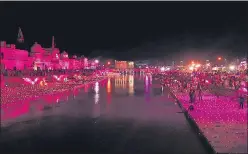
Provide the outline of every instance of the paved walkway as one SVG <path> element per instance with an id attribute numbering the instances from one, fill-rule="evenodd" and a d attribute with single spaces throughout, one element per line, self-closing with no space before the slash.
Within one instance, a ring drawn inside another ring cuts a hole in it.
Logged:
<path id="1" fill-rule="evenodd" d="M 203 134 L 207 139 L 217 153 L 248 153 L 247 148 L 248 150 L 247 143 L 248 143 L 247 138 L 247 104 L 246 102 L 243 109 L 239 109 L 238 100 L 232 98 L 227 96 L 221 96 L 218 100 L 213 94 L 207 93 L 203 93 L 203 101 L 198 101 L 198 96 L 194 107 L 194 111 L 188 111 L 189 114 L 196 123 Z M 184 93 L 178 92 L 174 88 L 174 93 L 180 102 L 183 108 L 187 110 L 189 106 L 189 98 L 188 93 Z"/>

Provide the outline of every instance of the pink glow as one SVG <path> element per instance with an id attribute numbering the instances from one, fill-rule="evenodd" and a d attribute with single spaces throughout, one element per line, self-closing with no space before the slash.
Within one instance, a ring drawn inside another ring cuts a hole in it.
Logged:
<path id="1" fill-rule="evenodd" d="M 53 75 L 53 76 L 57 81 L 61 81 L 64 76 L 63 75 L 57 76 L 58 75 Z"/>
<path id="2" fill-rule="evenodd" d="M 198 99 L 194 105 L 194 111 L 188 111 L 189 105 L 190 106 L 188 93 L 184 93 L 178 92 L 176 87 L 170 87 L 174 89 L 174 92 L 185 110 L 187 110 L 189 114 L 192 118 L 197 124 L 200 129 L 204 134 L 205 137 L 211 142 L 212 146 L 214 146 L 216 151 L 222 153 L 229 153 L 231 149 L 230 147 L 234 148 L 239 145 L 247 145 L 247 103 L 244 104 L 244 109 L 239 109 L 239 105 L 237 100 L 231 98 L 236 97 L 235 93 L 231 96 L 225 97 L 221 97 L 218 99 L 212 94 L 204 91 L 203 97 L 203 101 L 198 101 Z M 218 148 L 218 144 L 226 148 Z M 217 134 L 218 138 L 215 137 Z"/>
<path id="3" fill-rule="evenodd" d="M 36 78 L 33 80 L 29 78 L 23 78 L 23 80 L 33 85 L 37 82 L 39 78 Z"/>
<path id="4" fill-rule="evenodd" d="M 57 69 L 76 69 L 83 68 L 88 66 L 88 62 L 86 57 L 82 60 L 73 58 L 72 59 L 68 58 L 68 54 L 64 51 L 64 52 L 60 54 L 60 50 L 57 48 L 42 48 L 41 45 L 36 42 L 30 49 L 30 56 L 29 56 L 28 52 L 29 51 L 16 49 L 14 45 L 8 46 L 7 47 L 6 42 L 1 42 L 0 51 L 2 55 L 3 53 L 3 57 L 1 60 L 1 64 L 3 64 L 4 68 L 9 70 L 13 70 L 16 67 L 17 70 L 22 70 L 26 69 L 31 70 L 36 69 L 39 67 L 42 71 L 43 69 L 48 68 L 52 70 Z"/>

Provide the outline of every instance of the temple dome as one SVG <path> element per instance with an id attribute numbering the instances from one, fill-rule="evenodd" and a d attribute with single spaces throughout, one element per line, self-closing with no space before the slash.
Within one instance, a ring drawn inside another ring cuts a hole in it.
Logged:
<path id="1" fill-rule="evenodd" d="M 31 48 L 31 52 L 34 53 L 44 53 L 45 51 L 41 46 L 41 45 L 36 42 L 35 43 Z"/>
<path id="2" fill-rule="evenodd" d="M 61 54 L 61 57 L 64 58 L 68 58 L 68 53 L 65 51 L 64 50 Z"/>
<path id="3" fill-rule="evenodd" d="M 66 51 L 64 51 L 60 54 L 63 55 L 68 55 Z"/>
<path id="4" fill-rule="evenodd" d="M 75 59 L 78 57 L 75 55 L 74 54 L 72 58 Z"/>

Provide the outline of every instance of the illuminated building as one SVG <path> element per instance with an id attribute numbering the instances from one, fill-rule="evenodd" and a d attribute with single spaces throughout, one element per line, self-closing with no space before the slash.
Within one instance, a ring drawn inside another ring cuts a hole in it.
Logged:
<path id="1" fill-rule="evenodd" d="M 0 43 L 0 48 L 1 64 L 1 68 L 4 69 L 10 69 L 14 70 L 14 69 L 18 70 L 22 70 L 28 67 L 30 65 L 29 61 L 28 52 L 29 51 L 16 49 L 15 45 L 13 44 L 6 44 L 5 40 Z"/>
<path id="2" fill-rule="evenodd" d="M 13 44 L 7 44 L 3 40 L 0 44 L 1 67 L 1 69 L 14 70 L 22 70 L 26 69 L 33 70 L 31 69 L 38 70 L 38 69 L 42 70 L 49 69 L 47 70 L 60 69 L 77 69 L 84 68 L 88 66 L 88 62 L 87 58 L 83 57 L 84 58 L 77 58 L 75 55 L 71 58 L 69 58 L 68 53 L 64 51 L 60 54 L 60 50 L 59 49 L 54 47 L 54 45 L 53 44 L 51 48 L 44 48 L 39 44 L 36 41 L 34 44 L 30 49 L 30 55 L 28 51 L 16 49 L 15 45 Z"/>
<path id="3" fill-rule="evenodd" d="M 115 68 L 118 69 L 133 69 L 134 67 L 134 62 L 130 61 L 115 61 Z"/>

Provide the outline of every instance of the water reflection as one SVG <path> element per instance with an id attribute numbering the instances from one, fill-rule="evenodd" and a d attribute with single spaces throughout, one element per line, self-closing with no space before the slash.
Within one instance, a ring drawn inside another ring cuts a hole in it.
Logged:
<path id="1" fill-rule="evenodd" d="M 14 102 L 2 105 L 1 108 L 1 122 L 5 122 L 7 120 L 13 120 L 22 116 L 30 114 L 31 116 L 34 114 L 38 114 L 49 109 L 49 110 L 54 108 L 63 101 L 68 102 L 66 101 L 70 101 L 70 96 L 73 100 L 79 93 L 79 89 L 75 89 L 74 91 L 69 92 L 65 92 L 57 94 L 48 95 L 39 97 L 37 100 L 32 99 L 28 99 L 23 101 Z"/>
<path id="2" fill-rule="evenodd" d="M 111 80 L 112 79 L 108 78 L 107 85 L 107 93 L 111 93 Z"/>
<path id="3" fill-rule="evenodd" d="M 123 88 L 123 89 L 127 87 L 127 76 L 125 75 L 121 75 L 123 76 L 119 76 L 115 78 L 115 87 L 118 88 Z"/>
<path id="4" fill-rule="evenodd" d="M 100 96 L 99 91 L 99 84 L 100 83 L 96 82 L 94 88 L 95 93 L 94 98 L 94 103 L 97 104 L 99 103 Z"/>
<path id="5" fill-rule="evenodd" d="M 84 87 L 84 91 L 86 94 L 89 90 L 89 85 L 86 84 Z"/>
<path id="6" fill-rule="evenodd" d="M 152 81 L 152 77 L 147 75 L 145 77 L 145 93 L 146 101 L 149 102 L 150 100 L 150 92 L 151 94 L 150 90 Z"/>
<path id="7" fill-rule="evenodd" d="M 130 95 L 133 95 L 134 93 L 134 76 L 133 75 L 129 75 L 129 80 L 128 78 L 129 86 L 128 91 Z"/>
<path id="8" fill-rule="evenodd" d="M 120 76 L 115 78 L 108 78 L 108 80 L 97 82 L 93 84 L 85 85 L 81 91 L 76 87 L 73 91 L 69 91 L 57 94 L 48 95 L 36 98 L 38 100 L 27 100 L 20 102 L 16 102 L 2 105 L 1 108 L 2 113 L 1 114 L 1 120 L 4 121 L 10 119 L 14 119 L 19 117 L 23 115 L 29 115 L 32 117 L 33 114 L 40 114 L 45 110 L 49 112 L 58 107 L 62 107 L 65 102 L 73 103 L 76 98 L 79 100 L 85 99 L 87 103 L 91 101 L 93 106 L 93 111 L 95 116 L 99 114 L 100 107 L 100 103 L 102 106 L 104 103 L 109 111 L 111 108 L 110 104 L 113 103 L 113 99 L 118 97 L 121 95 L 114 96 L 119 89 L 120 94 L 124 94 L 120 96 L 129 97 L 125 94 L 133 95 L 137 91 L 141 93 L 143 97 L 145 93 L 146 100 L 149 101 L 150 97 L 150 88 L 151 78 L 148 76 L 142 76 L 142 80 L 138 80 L 140 76 L 128 75 L 124 76 Z M 104 86 L 104 91 L 107 93 L 101 94 L 101 87 Z M 93 89 L 90 93 L 92 95 L 87 95 L 89 92 L 89 89 Z M 145 81 L 142 85 L 141 81 L 145 79 Z M 144 92 L 143 86 L 145 86 L 145 90 Z M 107 94 L 105 98 L 104 94 Z M 29 105 L 32 104 L 32 106 Z"/>

